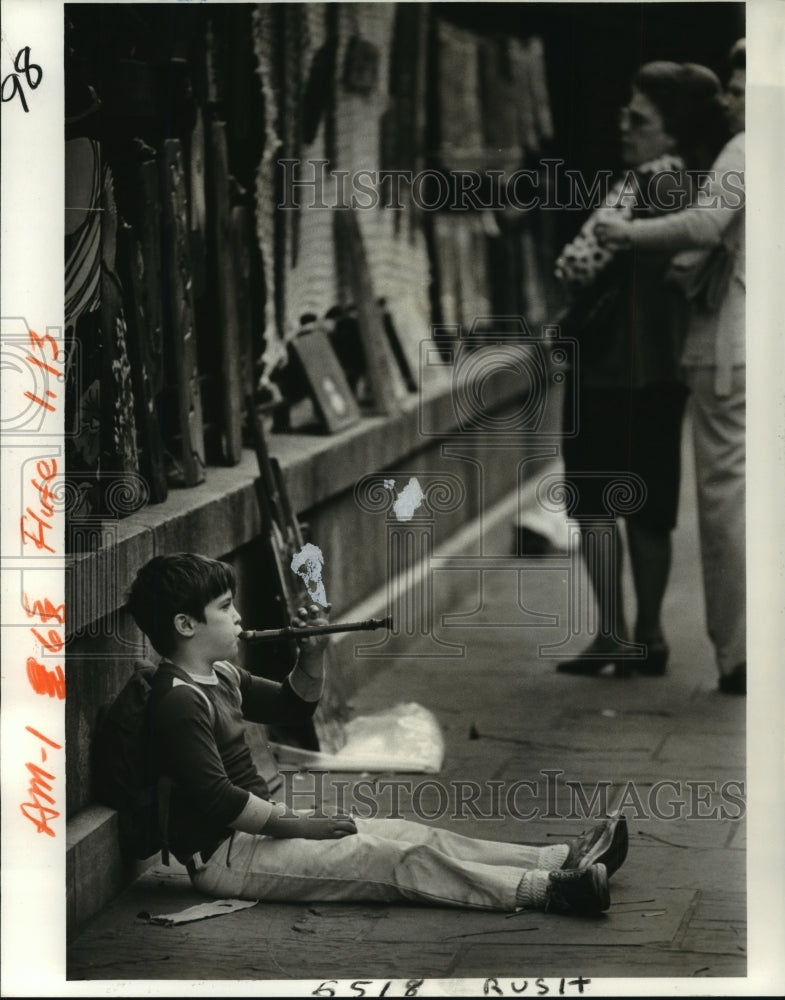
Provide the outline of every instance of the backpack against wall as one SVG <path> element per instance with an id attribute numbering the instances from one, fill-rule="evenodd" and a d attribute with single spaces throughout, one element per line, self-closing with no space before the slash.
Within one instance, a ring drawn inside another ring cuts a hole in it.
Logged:
<path id="1" fill-rule="evenodd" d="M 117 811 L 121 852 L 128 859 L 145 860 L 160 851 L 165 864 L 169 863 L 168 838 L 168 811 L 171 779 L 158 775 L 155 769 L 152 709 L 152 684 L 157 668 L 148 661 L 136 661 L 132 675 L 114 698 L 99 709 L 92 744 L 93 795 L 97 801 Z M 187 680 L 188 674 L 175 670 L 178 677 L 203 696 L 213 712 L 212 703 L 203 691 Z"/>

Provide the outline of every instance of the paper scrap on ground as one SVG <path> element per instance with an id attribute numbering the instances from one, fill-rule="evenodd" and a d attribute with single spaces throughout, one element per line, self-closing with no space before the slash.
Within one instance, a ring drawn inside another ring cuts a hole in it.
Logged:
<path id="1" fill-rule="evenodd" d="M 303 579 L 310 595 L 314 601 L 324 607 L 328 604 L 325 590 L 321 576 L 324 561 L 322 552 L 320 548 L 309 542 L 304 545 L 302 549 L 293 556 L 291 564 L 292 570 Z"/>
<path id="2" fill-rule="evenodd" d="M 421 505 L 424 499 L 425 495 L 416 477 L 412 477 L 404 488 L 399 493 L 393 507 L 396 518 L 400 521 L 406 521 L 411 520 L 415 512 Z"/>
<path id="3" fill-rule="evenodd" d="M 172 926 L 228 914 L 254 906 L 258 903 L 258 900 L 221 899 L 195 905 L 177 913 L 150 916 L 144 918 L 147 922 L 165 926 Z"/>
<path id="4" fill-rule="evenodd" d="M 270 744 L 280 763 L 294 763 L 310 767 L 318 766 L 327 770 L 347 772 L 379 771 L 383 772 L 438 773 L 441 769 L 445 751 L 443 734 L 437 720 L 431 711 L 416 703 L 401 703 L 389 709 L 351 719 L 344 725 L 345 745 L 335 753 L 317 752 L 276 743 Z"/>

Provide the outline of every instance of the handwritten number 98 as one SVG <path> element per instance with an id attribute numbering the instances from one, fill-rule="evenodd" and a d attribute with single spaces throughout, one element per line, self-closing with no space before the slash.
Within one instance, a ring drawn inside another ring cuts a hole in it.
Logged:
<path id="1" fill-rule="evenodd" d="M 20 49 L 15 58 L 14 63 L 15 72 L 9 74 L 3 79 L 0 88 L 0 96 L 3 103 L 18 97 L 21 102 L 24 112 L 29 112 L 29 108 L 24 87 L 19 75 L 24 77 L 27 87 L 31 90 L 35 90 L 41 82 L 43 77 L 43 71 L 40 66 L 30 61 L 30 46 Z"/>

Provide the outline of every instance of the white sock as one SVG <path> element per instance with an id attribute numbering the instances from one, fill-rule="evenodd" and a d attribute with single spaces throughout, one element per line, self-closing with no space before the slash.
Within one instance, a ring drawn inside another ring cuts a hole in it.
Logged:
<path id="1" fill-rule="evenodd" d="M 538 867 L 546 871 L 551 871 L 560 869 L 566 860 L 569 853 L 569 845 L 565 844 L 554 844 L 540 849 L 540 857 Z"/>
<path id="2" fill-rule="evenodd" d="M 532 870 L 525 872 L 516 890 L 516 907 L 527 909 L 543 909 L 547 898 L 548 872 L 540 870 Z"/>

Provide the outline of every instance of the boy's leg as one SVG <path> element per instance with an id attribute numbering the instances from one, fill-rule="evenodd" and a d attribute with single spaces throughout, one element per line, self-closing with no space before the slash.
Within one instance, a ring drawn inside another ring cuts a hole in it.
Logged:
<path id="1" fill-rule="evenodd" d="M 437 905 L 511 911 L 522 905 L 544 905 L 549 872 L 502 864 L 488 864 L 448 856 L 430 843 L 409 843 L 366 832 L 368 821 L 359 821 L 357 834 L 336 841 L 295 839 L 288 840 L 237 833 L 191 875 L 196 889 L 211 896 L 284 901 L 344 901 L 389 902 L 405 900 Z M 525 874 L 525 899 L 518 895 Z"/>
<path id="2" fill-rule="evenodd" d="M 485 864 L 512 867 L 517 869 L 550 871 L 560 869 L 568 855 L 569 846 L 566 842 L 542 846 L 536 846 L 482 839 L 459 834 L 451 830 L 405 819 L 363 818 L 357 817 L 356 821 L 358 829 L 378 837 L 414 844 L 427 844 L 444 854 L 457 859 Z"/>
<path id="3" fill-rule="evenodd" d="M 487 865 L 500 865 L 529 871 L 548 872 L 564 869 L 584 869 L 595 863 L 602 863 L 606 868 L 608 877 L 614 874 L 626 859 L 628 848 L 628 833 L 626 819 L 618 814 L 592 824 L 580 835 L 550 845 L 540 846 L 494 841 L 460 835 L 451 830 L 401 819 L 356 819 L 358 828 L 378 836 L 414 844 L 426 844 L 451 857 L 466 861 L 472 861 Z"/>

